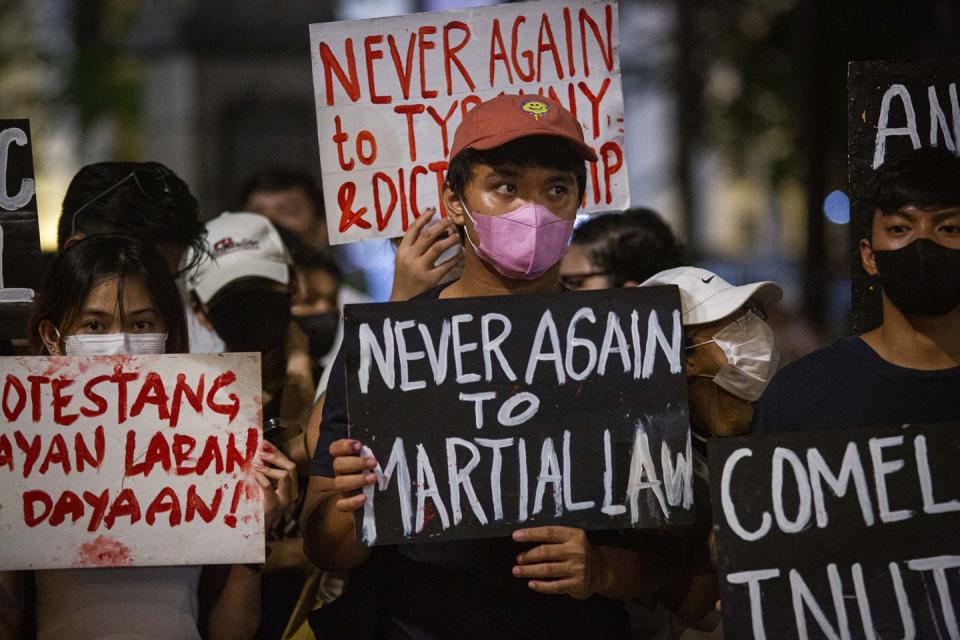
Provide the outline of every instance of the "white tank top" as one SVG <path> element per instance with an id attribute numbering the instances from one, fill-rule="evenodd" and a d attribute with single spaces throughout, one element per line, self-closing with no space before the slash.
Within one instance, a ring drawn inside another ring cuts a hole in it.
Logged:
<path id="1" fill-rule="evenodd" d="M 74 640 L 199 640 L 198 619 L 198 588 L 202 567 L 198 566 L 142 567 L 107 569 L 79 569 L 36 571 L 37 601 L 37 640 L 56 640 L 67 638 Z"/>

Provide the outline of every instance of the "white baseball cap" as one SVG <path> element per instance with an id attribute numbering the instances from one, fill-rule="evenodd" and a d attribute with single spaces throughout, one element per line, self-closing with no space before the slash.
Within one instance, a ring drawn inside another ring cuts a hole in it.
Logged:
<path id="1" fill-rule="evenodd" d="M 265 278 L 285 285 L 290 283 L 291 258 L 277 231 L 267 218 L 258 214 L 242 212 L 225 212 L 206 223 L 207 233 L 206 241 L 212 257 L 203 261 L 188 279 L 188 288 L 196 293 L 201 302 L 206 303 L 224 286 L 239 279 L 253 277 Z"/>
<path id="2" fill-rule="evenodd" d="M 688 266 L 684 266 L 663 271 L 647 279 L 641 286 L 660 285 L 675 285 L 679 287 L 684 325 L 698 325 L 717 321 L 732 314 L 742 307 L 752 298 L 764 306 L 775 303 L 782 298 L 782 288 L 772 281 L 757 282 L 736 287 L 714 273 L 705 269 Z"/>

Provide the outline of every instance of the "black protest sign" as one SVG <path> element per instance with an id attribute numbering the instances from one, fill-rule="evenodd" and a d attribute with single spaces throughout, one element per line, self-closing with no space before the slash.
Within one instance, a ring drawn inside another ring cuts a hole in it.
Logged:
<path id="1" fill-rule="evenodd" d="M 875 170 L 895 157 L 922 147 L 940 147 L 956 153 L 960 144 L 960 107 L 957 84 L 960 79 L 960 58 L 912 61 L 873 61 L 851 62 L 848 69 L 848 162 L 851 203 L 850 253 L 853 294 L 853 329 L 858 334 L 877 327 L 881 321 L 881 298 L 879 289 L 862 268 L 859 243 L 872 219 L 873 211 L 864 210 L 862 202 L 864 187 Z"/>
<path id="2" fill-rule="evenodd" d="M 350 435 L 370 447 L 378 462 L 376 485 L 366 488 L 367 502 L 357 514 L 357 534 L 365 545 L 505 536 L 517 528 L 555 523 L 589 529 L 656 527 L 692 521 L 692 475 L 679 297 L 675 286 L 607 291 L 440 300 L 347 306 L 344 318 Z"/>
<path id="3" fill-rule="evenodd" d="M 712 440 L 709 445 L 711 488 L 725 633 L 731 638 L 807 639 L 958 638 L 957 605 L 960 594 L 960 471 L 955 455 L 960 448 L 960 424 L 879 428 L 828 433 L 799 433 Z"/>
<path id="4" fill-rule="evenodd" d="M 28 120 L 0 120 L 0 227 L 3 231 L 2 246 L 2 285 L 7 288 L 20 287 L 36 289 L 39 283 L 40 271 L 38 267 L 40 259 L 39 232 L 31 139 Z"/>

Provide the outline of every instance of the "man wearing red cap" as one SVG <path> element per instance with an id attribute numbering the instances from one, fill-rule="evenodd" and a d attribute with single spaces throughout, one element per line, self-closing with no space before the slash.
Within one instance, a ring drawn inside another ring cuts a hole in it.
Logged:
<path id="1" fill-rule="evenodd" d="M 635 553 L 591 545 L 584 531 L 567 527 L 542 527 L 515 531 L 512 539 L 478 540 L 380 547 L 373 552 L 357 543 L 354 513 L 365 501 L 360 489 L 374 482 L 375 459 L 361 455 L 362 443 L 348 438 L 344 366 L 341 352 L 330 378 L 305 507 L 305 551 L 318 566 L 331 569 L 362 568 L 356 573 L 376 576 L 376 607 L 364 605 L 364 617 L 376 616 L 374 636 L 394 638 L 539 638 L 626 637 L 629 632 L 623 604 L 610 598 L 629 598 L 644 579 Z M 585 143 L 579 123 L 565 108 L 540 96 L 502 95 L 471 109 L 455 133 L 443 195 L 443 205 L 465 241 L 463 275 L 458 281 L 429 290 L 420 299 L 435 299 L 559 291 L 558 272 L 586 186 L 586 161 L 596 161 L 595 152 Z"/>

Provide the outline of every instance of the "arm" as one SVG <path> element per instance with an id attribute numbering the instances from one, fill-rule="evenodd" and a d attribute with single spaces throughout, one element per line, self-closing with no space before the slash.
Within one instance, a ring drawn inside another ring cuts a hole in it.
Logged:
<path id="1" fill-rule="evenodd" d="M 304 505 L 301 527 L 305 555 L 318 567 L 330 570 L 348 570 L 361 564 L 369 556 L 369 548 L 359 544 L 355 528 L 355 518 L 352 508 L 344 511 L 337 508 L 340 496 L 335 479 L 321 476 L 311 476 L 308 486 Z M 352 498 L 364 498 L 361 494 Z M 362 501 L 357 504 L 362 507 Z"/>
<path id="2" fill-rule="evenodd" d="M 328 388 L 312 415 L 308 428 L 308 433 L 316 433 L 315 454 L 311 464 L 311 474 L 301 516 L 301 528 L 305 555 L 319 568 L 339 570 L 355 567 L 366 559 L 369 550 L 358 543 L 354 526 L 354 511 L 363 505 L 365 498 L 360 490 L 376 481 L 373 471 L 377 462 L 371 457 L 361 457 L 362 444 L 349 438 L 344 371 L 344 352 L 341 351 L 332 365 Z"/>
<path id="3" fill-rule="evenodd" d="M 393 286 L 390 302 L 407 300 L 437 285 L 455 268 L 463 265 L 462 253 L 448 259 L 439 265 L 435 265 L 436 260 L 447 250 L 459 244 L 460 240 L 454 224 L 451 220 L 445 218 L 428 227 L 435 214 L 435 208 L 430 207 L 408 229 L 397 248 Z"/>
<path id="4" fill-rule="evenodd" d="M 237 564 L 228 566 L 204 567 L 205 580 L 214 585 L 210 590 L 218 594 L 213 601 L 206 624 L 208 637 L 214 640 L 233 640 L 253 637 L 259 627 L 261 595 L 260 568 Z M 299 489 L 296 476 L 296 465 L 267 442 L 263 442 L 260 457 L 261 462 L 255 466 L 254 478 L 261 489 L 264 511 L 265 531 L 269 531 L 283 510 L 297 499 Z"/>

